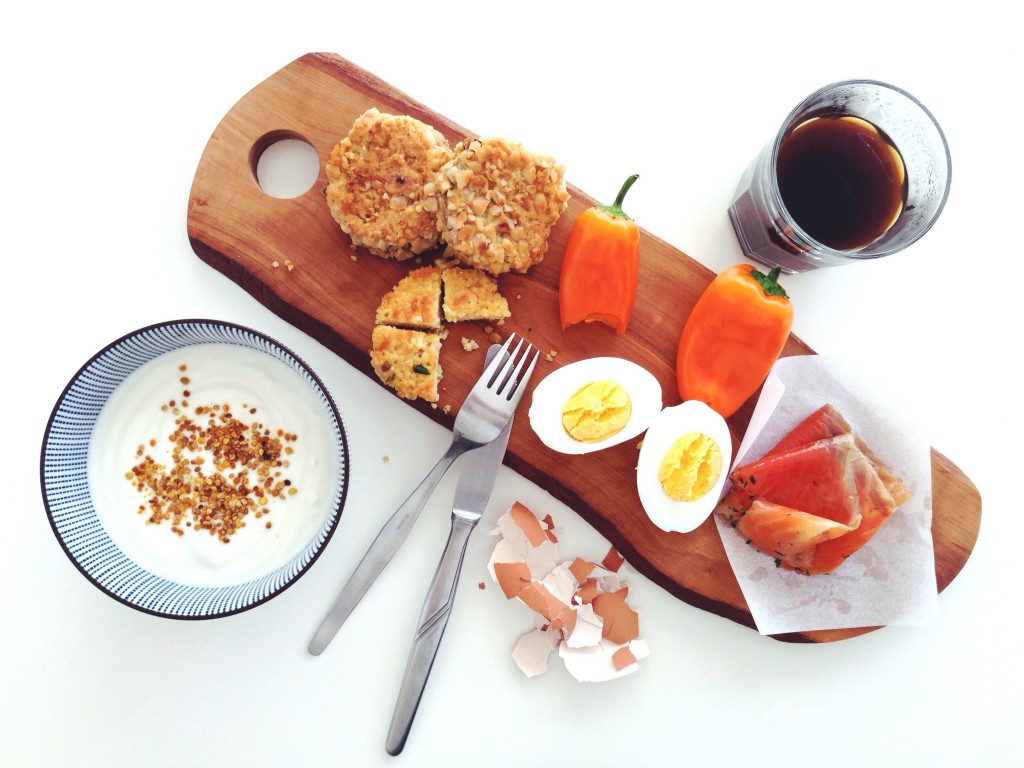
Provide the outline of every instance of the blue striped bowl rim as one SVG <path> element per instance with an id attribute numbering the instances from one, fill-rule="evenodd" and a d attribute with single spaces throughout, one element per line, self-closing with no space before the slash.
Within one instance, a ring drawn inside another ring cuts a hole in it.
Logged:
<path id="1" fill-rule="evenodd" d="M 105 346 L 78 370 L 61 394 L 48 421 L 43 440 L 40 464 L 41 491 L 51 527 L 66 555 L 85 577 L 107 595 L 139 611 L 163 617 L 182 619 L 207 619 L 237 614 L 270 600 L 296 581 L 318 558 L 335 532 L 347 496 L 350 455 L 346 431 L 336 403 L 319 377 L 292 351 L 259 331 L 229 322 L 204 319 L 185 319 L 154 324 L 132 332 Z M 165 353 L 193 345 L 211 343 L 233 344 L 261 351 L 290 366 L 313 388 L 331 419 L 339 470 L 329 515 L 307 546 L 289 562 L 274 571 L 249 582 L 223 587 L 201 587 L 178 583 L 150 573 L 122 553 L 102 525 L 94 508 L 88 481 L 88 448 L 94 424 L 107 398 L 124 379 L 142 365 Z"/>

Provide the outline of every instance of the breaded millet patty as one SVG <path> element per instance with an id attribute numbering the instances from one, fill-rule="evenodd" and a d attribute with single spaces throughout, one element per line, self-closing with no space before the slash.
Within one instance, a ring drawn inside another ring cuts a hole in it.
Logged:
<path id="1" fill-rule="evenodd" d="M 440 363 L 441 338 L 438 334 L 383 325 L 378 325 L 372 332 L 371 364 L 379 379 L 405 399 L 421 398 L 429 402 L 437 402 L 439 398 L 438 386 L 442 375 Z"/>
<path id="2" fill-rule="evenodd" d="M 325 168 L 327 178 L 326 199 L 333 216 L 343 231 L 350 236 L 354 245 L 363 247 L 379 256 L 403 260 L 434 247 L 438 243 L 437 216 L 438 204 L 436 178 L 440 169 L 453 155 L 445 137 L 435 129 L 411 117 L 388 115 L 372 107 L 356 119 L 348 135 L 332 149 Z"/>
<path id="3" fill-rule="evenodd" d="M 440 268 L 433 266 L 416 268 L 401 279 L 395 287 L 384 296 L 376 312 L 375 324 L 392 325 L 424 330 L 438 330 L 441 326 L 441 297 L 442 285 Z"/>
<path id="4" fill-rule="evenodd" d="M 564 168 L 549 157 L 534 154 L 517 142 L 499 138 L 466 139 L 456 146 L 451 160 L 439 172 L 437 185 L 440 196 L 437 225 L 449 250 L 467 265 L 482 269 L 496 276 L 509 271 L 524 272 L 542 259 L 547 250 L 549 231 L 567 205 L 569 197 L 564 178 Z"/>
<path id="5" fill-rule="evenodd" d="M 443 308 L 445 319 L 450 322 L 457 322 L 469 320 L 501 320 L 511 316 L 507 300 L 499 293 L 496 280 L 479 269 L 452 267 L 442 273 L 444 292 Z"/>

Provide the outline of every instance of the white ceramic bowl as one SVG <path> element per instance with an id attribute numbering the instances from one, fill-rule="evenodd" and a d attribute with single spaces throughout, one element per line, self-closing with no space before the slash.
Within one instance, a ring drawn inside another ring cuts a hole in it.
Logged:
<path id="1" fill-rule="evenodd" d="M 336 528 L 345 503 L 350 459 L 345 429 L 335 402 L 317 375 L 287 348 L 255 330 L 225 322 L 198 319 L 167 322 L 139 329 L 111 343 L 90 359 L 69 382 L 54 408 L 46 428 L 41 455 L 41 479 L 43 498 L 53 531 L 68 557 L 95 586 L 120 602 L 147 613 L 178 619 L 207 619 L 238 613 L 260 604 L 281 593 L 307 571 L 326 546 Z M 336 483 L 322 511 L 322 522 L 303 549 L 283 565 L 244 582 L 221 586 L 200 586 L 151 572 L 126 555 L 113 539 L 97 513 L 89 480 L 90 439 L 102 408 L 116 388 L 138 368 L 161 355 L 194 345 L 210 343 L 241 346 L 264 353 L 292 369 L 310 386 L 323 409 L 323 418 L 332 435 L 334 456 L 326 459 L 337 462 Z"/>

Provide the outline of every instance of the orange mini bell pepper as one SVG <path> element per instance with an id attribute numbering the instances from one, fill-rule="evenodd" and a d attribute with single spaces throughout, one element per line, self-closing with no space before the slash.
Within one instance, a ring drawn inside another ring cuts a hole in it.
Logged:
<path id="1" fill-rule="evenodd" d="M 624 334 L 628 325 L 634 303 L 639 263 L 639 227 L 621 210 L 624 197 L 639 175 L 632 175 L 624 183 L 612 205 L 592 207 L 584 211 L 575 221 L 562 262 L 559 287 L 560 320 L 563 330 L 579 322 L 602 322 L 614 328 L 619 335 Z"/>
<path id="2" fill-rule="evenodd" d="M 748 264 L 739 264 L 725 270 L 712 281 L 693 308 L 683 328 L 677 352 L 677 381 L 680 397 L 684 400 L 698 400 L 707 404 L 724 418 L 731 416 L 763 383 L 779 356 L 789 336 L 794 314 L 790 299 L 778 282 L 780 268 L 774 268 L 767 276 Z"/>

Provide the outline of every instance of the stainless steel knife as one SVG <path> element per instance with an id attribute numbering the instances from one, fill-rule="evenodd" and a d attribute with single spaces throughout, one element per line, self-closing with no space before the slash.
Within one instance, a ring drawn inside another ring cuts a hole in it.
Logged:
<path id="1" fill-rule="evenodd" d="M 503 345 L 494 345 L 487 351 L 485 368 L 460 409 L 454 424 L 453 439 L 448 449 L 427 476 L 385 524 L 356 568 L 317 630 L 308 647 L 309 654 L 316 655 L 322 653 L 366 592 L 404 542 L 424 505 L 443 475 L 455 459 L 501 438 L 502 428 L 509 424 L 540 354 L 529 343 L 517 364 L 515 360 L 525 341 L 521 339 L 513 351 L 508 350 L 515 336 L 513 332 Z M 527 362 L 532 350 L 532 360 Z"/>
<path id="2" fill-rule="evenodd" d="M 387 738 L 386 749 L 389 754 L 398 755 L 404 747 L 452 608 L 461 568 L 469 537 L 486 507 L 504 457 L 513 421 L 509 421 L 495 441 L 467 454 L 463 460 L 454 499 L 450 534 L 443 554 L 427 593 Z"/>

